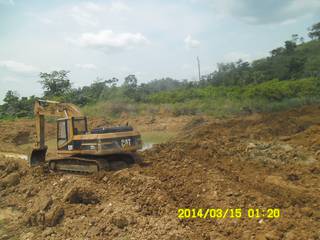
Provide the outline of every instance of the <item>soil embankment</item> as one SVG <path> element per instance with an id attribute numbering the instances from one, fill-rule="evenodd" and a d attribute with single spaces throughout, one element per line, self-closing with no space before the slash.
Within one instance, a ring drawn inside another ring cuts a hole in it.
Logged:
<path id="1" fill-rule="evenodd" d="M 166 143 L 157 145 L 142 153 L 145 162 L 142 166 L 136 165 L 130 168 L 114 172 L 102 172 L 89 176 L 55 173 L 48 173 L 46 169 L 41 167 L 29 169 L 24 160 L 0 159 L 0 239 L 190 239 L 250 239 L 267 240 L 320 239 L 320 108 L 312 106 L 284 112 L 237 117 L 223 120 L 196 117 L 180 123 L 178 136 Z M 177 208 L 203 208 L 242 209 L 243 216 L 239 218 L 206 219 L 198 218 L 184 220 L 178 219 Z M 280 218 L 250 218 L 245 214 L 249 208 L 258 209 L 280 209 L 281 214 Z"/>

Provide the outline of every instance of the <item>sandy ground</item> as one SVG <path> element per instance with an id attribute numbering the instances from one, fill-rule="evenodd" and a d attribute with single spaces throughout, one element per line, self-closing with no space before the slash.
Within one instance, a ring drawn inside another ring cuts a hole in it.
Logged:
<path id="1" fill-rule="evenodd" d="M 102 172 L 92 175 L 79 175 L 56 173 L 49 173 L 45 167 L 29 168 L 24 160 L 7 157 L 0 158 L 0 239 L 221 239 L 248 239 L 269 240 L 320 239 L 320 110 L 318 106 L 311 106 L 284 112 L 265 114 L 257 114 L 220 120 L 203 117 L 195 117 L 175 119 L 150 119 L 152 128 L 163 128 L 180 131 L 177 137 L 166 143 L 157 145 L 141 154 L 144 159 L 143 165 L 135 165 L 130 168 L 112 172 Z M 233 217 L 229 214 L 222 218 L 198 216 L 188 219 L 178 219 L 178 208 L 203 209 L 241 209 L 241 218 Z M 269 218 L 265 216 L 248 217 L 248 209 L 259 209 L 260 213 L 264 210 L 280 209 L 280 217 Z M 19 135 L 9 131 L 1 136 L 1 142 L 13 147 L 20 144 L 11 140 L 20 141 Z M 135 119 L 137 124 L 149 129 L 146 119 Z M 7 123 L 19 132 L 24 123 Z M 22 128 L 31 136 L 32 122 L 29 128 Z M 102 124 L 101 120 L 96 120 L 95 126 Z"/>

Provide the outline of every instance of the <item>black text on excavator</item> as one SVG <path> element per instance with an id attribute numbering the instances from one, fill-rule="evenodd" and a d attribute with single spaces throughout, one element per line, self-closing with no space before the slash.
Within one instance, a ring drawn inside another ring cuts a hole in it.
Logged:
<path id="1" fill-rule="evenodd" d="M 142 148 L 142 143 L 140 133 L 136 131 L 130 126 L 123 126 L 107 128 L 100 128 L 89 131 L 86 117 L 82 115 L 80 111 L 75 105 L 68 103 L 60 103 L 55 101 L 41 100 L 36 100 L 34 110 L 36 125 L 36 136 L 35 145 L 29 159 L 30 166 L 35 166 L 47 162 L 50 169 L 56 171 L 61 171 L 84 172 L 89 173 L 98 171 L 102 169 L 112 169 L 133 163 L 139 159 L 136 151 Z M 46 160 L 47 147 L 45 144 L 45 116 L 52 116 L 57 117 L 57 157 Z"/>

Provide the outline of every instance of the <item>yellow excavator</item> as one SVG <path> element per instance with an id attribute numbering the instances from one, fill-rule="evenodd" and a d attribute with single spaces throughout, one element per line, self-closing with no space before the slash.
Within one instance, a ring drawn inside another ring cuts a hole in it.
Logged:
<path id="1" fill-rule="evenodd" d="M 87 118 L 83 115 L 78 107 L 72 104 L 38 99 L 35 102 L 34 109 L 36 128 L 35 144 L 29 158 L 29 166 L 35 166 L 43 164 L 48 164 L 49 169 L 55 171 L 65 171 L 89 173 L 96 172 L 103 169 L 109 170 L 123 168 L 130 164 L 141 161 L 136 151 L 142 148 L 141 134 L 129 125 L 105 128 L 106 127 L 88 130 L 88 125 Z M 48 147 L 45 144 L 45 116 L 52 116 L 57 118 L 57 157 L 46 159 L 46 155 Z"/>

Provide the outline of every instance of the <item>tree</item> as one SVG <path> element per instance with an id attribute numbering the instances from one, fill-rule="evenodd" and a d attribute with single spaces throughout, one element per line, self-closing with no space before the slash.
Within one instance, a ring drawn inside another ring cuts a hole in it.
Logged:
<path id="1" fill-rule="evenodd" d="M 116 87 L 116 86 L 118 82 L 120 80 L 114 77 L 113 78 L 106 80 L 105 79 L 105 83 L 111 87 Z"/>
<path id="2" fill-rule="evenodd" d="M 23 97 L 19 98 L 19 97 L 18 93 L 11 90 L 8 90 L 6 94 L 4 100 L 3 98 L 4 104 L 0 106 L 0 118 L 9 117 L 25 117 L 32 116 L 33 112 L 33 106 L 35 98 L 34 96 L 29 97 L 31 98 Z"/>
<path id="3" fill-rule="evenodd" d="M 129 75 L 126 77 L 125 78 L 124 84 L 122 84 L 126 87 L 130 87 L 129 88 L 133 89 L 137 88 L 137 79 L 135 75 L 131 74 L 132 75 Z"/>
<path id="4" fill-rule="evenodd" d="M 19 99 L 18 93 L 11 90 L 7 91 L 7 92 L 4 99 L 2 100 L 6 103 L 12 105 L 18 103 Z"/>
<path id="5" fill-rule="evenodd" d="M 291 41 L 287 40 L 289 41 L 285 41 L 285 49 L 287 53 L 291 53 L 294 52 L 294 51 L 297 46 L 297 45 L 295 42 Z"/>
<path id="6" fill-rule="evenodd" d="M 71 89 L 71 83 L 68 77 L 68 75 L 69 71 L 63 70 L 59 70 L 61 71 L 53 71 L 50 73 L 40 73 L 40 78 L 43 80 L 40 80 L 42 87 L 45 91 L 44 92 L 44 96 L 47 97 L 60 97 L 64 95 L 62 94 L 68 93 Z"/>
<path id="7" fill-rule="evenodd" d="M 295 43 L 296 45 L 298 43 L 299 39 L 299 35 L 297 34 L 293 34 L 291 35 L 292 39 L 291 41 Z"/>
<path id="8" fill-rule="evenodd" d="M 275 49 L 274 49 L 270 52 L 272 57 L 278 56 L 282 54 L 285 50 L 283 47 L 279 47 Z"/>
<path id="9" fill-rule="evenodd" d="M 310 28 L 309 29 L 308 28 L 309 32 L 308 34 L 311 39 L 313 39 L 320 40 L 320 22 L 315 24 Z"/>
<path id="10" fill-rule="evenodd" d="M 136 76 L 132 74 L 125 77 L 125 80 L 123 84 L 124 92 L 124 94 L 130 98 L 135 99 L 133 100 L 138 100 L 137 91 L 138 84 L 136 83 L 138 82 Z"/>

